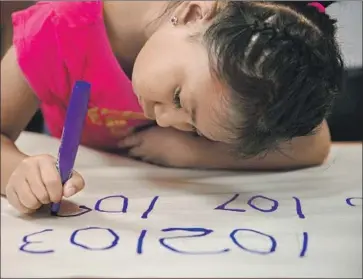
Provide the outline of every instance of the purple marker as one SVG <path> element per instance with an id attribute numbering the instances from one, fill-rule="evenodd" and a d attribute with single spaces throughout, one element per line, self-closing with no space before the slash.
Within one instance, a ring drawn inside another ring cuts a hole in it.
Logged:
<path id="1" fill-rule="evenodd" d="M 71 176 L 76 156 L 80 142 L 84 123 L 87 112 L 91 85 L 84 81 L 76 81 L 72 93 L 67 112 L 64 126 L 62 134 L 61 143 L 58 154 L 57 167 L 61 177 L 62 184 L 64 185 Z M 60 203 L 51 203 L 51 214 L 55 216 L 58 212 L 60 207 Z"/>

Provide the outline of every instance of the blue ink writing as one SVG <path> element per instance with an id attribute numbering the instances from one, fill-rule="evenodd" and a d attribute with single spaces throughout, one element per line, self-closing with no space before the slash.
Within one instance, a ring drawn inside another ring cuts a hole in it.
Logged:
<path id="1" fill-rule="evenodd" d="M 248 252 L 257 254 L 266 255 L 275 252 L 277 245 L 275 238 L 267 234 L 265 234 L 256 230 L 248 229 L 235 229 L 230 235 L 231 240 L 232 238 L 233 243 L 237 245 L 240 248 Z M 270 240 L 271 244 L 271 246 L 269 250 L 268 251 L 264 251 L 254 250 L 247 248 L 244 246 L 237 240 L 236 235 L 239 232 L 250 232 L 266 237 Z"/>
<path id="2" fill-rule="evenodd" d="M 137 246 L 137 254 L 142 254 L 143 252 L 143 244 L 145 236 L 146 236 L 147 230 L 142 230 L 138 239 Z"/>
<path id="3" fill-rule="evenodd" d="M 248 200 L 248 205 L 256 210 L 263 212 L 268 213 L 275 211 L 278 207 L 278 201 L 271 199 L 261 195 L 256 195 L 258 196 L 254 196 Z M 254 201 L 257 199 L 263 199 L 268 200 L 272 202 L 271 208 L 267 209 L 263 209 L 258 207 L 255 205 L 254 206 Z"/>
<path id="4" fill-rule="evenodd" d="M 305 216 L 302 211 L 302 208 L 300 199 L 296 197 L 293 197 L 293 198 L 295 201 L 296 205 L 296 209 L 297 215 L 298 215 L 300 219 L 305 219 Z"/>
<path id="5" fill-rule="evenodd" d="M 143 219 L 147 219 L 149 214 L 153 209 L 155 205 L 155 204 L 159 197 L 157 196 L 155 196 L 151 202 L 147 210 L 142 214 L 141 218 Z"/>
<path id="6" fill-rule="evenodd" d="M 160 238 L 159 241 L 161 245 L 170 250 L 176 253 L 183 254 L 196 255 L 217 254 L 225 253 L 230 251 L 230 249 L 225 249 L 217 251 L 203 252 L 193 252 L 183 251 L 176 248 L 166 243 L 166 240 L 174 239 L 193 238 L 198 237 L 202 237 L 210 234 L 214 231 L 210 229 L 200 228 L 168 228 L 161 230 L 164 232 L 168 232 L 179 231 L 186 232 L 199 233 L 185 236 L 179 236 Z"/>
<path id="7" fill-rule="evenodd" d="M 362 197 L 350 197 L 352 198 L 348 198 L 347 197 L 346 202 L 349 206 L 355 207 L 353 206 L 358 206 L 355 204 L 351 202 L 354 200 L 362 200 Z"/>
<path id="8" fill-rule="evenodd" d="M 41 234 L 47 232 L 53 231 L 53 229 L 46 229 L 41 231 L 29 234 L 25 236 L 24 236 L 22 240 L 24 244 L 19 248 L 20 251 L 33 254 L 45 254 L 54 253 L 54 251 L 53 249 L 45 250 L 28 250 L 30 249 L 25 247 L 28 247 L 30 245 L 36 245 L 34 244 L 44 243 L 41 241 L 33 241 L 29 240 L 30 237 Z"/>
<path id="9" fill-rule="evenodd" d="M 71 236 L 70 239 L 71 244 L 75 245 L 87 250 L 98 250 L 98 251 L 102 250 L 106 250 L 110 249 L 114 247 L 118 244 L 119 238 L 119 237 L 113 230 L 108 228 L 93 227 L 89 227 L 87 228 L 79 229 L 74 231 Z M 99 248 L 92 247 L 85 245 L 87 244 L 82 244 L 77 241 L 76 240 L 77 235 L 82 231 L 86 231 L 89 230 L 101 230 L 108 231 L 111 235 L 113 238 L 112 242 L 107 246 Z"/>
<path id="10" fill-rule="evenodd" d="M 243 209 L 231 208 L 226 208 L 227 205 L 231 203 L 239 197 L 239 194 L 235 194 L 231 199 L 224 203 L 216 207 L 215 210 L 223 210 L 237 212 L 244 212 L 247 211 Z"/>
<path id="11" fill-rule="evenodd" d="M 128 198 L 122 195 L 115 195 L 113 196 L 109 196 L 101 199 L 96 202 L 95 206 L 95 210 L 100 212 L 113 213 L 125 213 L 127 212 L 128 204 Z M 119 210 L 111 211 L 113 210 L 105 210 L 101 209 L 101 205 L 103 201 L 110 199 L 114 199 L 112 198 L 121 198 L 122 200 L 122 208 Z"/>
<path id="12" fill-rule="evenodd" d="M 58 213 L 56 213 L 56 216 L 59 217 L 66 218 L 71 217 L 75 217 L 83 215 L 92 211 L 92 209 L 86 206 L 81 205 L 80 204 L 79 209 L 83 209 L 83 211 L 78 212 L 74 214 L 68 215 L 62 215 Z"/>
<path id="13" fill-rule="evenodd" d="M 307 251 L 308 243 L 308 234 L 307 232 L 303 232 L 303 239 L 302 248 L 299 256 L 301 257 L 299 258 L 305 257 Z"/>

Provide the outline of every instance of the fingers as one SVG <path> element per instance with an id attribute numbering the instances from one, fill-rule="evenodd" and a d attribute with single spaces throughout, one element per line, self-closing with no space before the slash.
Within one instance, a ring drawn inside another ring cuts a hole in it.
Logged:
<path id="1" fill-rule="evenodd" d="M 26 207 L 21 203 L 19 198 L 14 188 L 10 187 L 9 186 L 6 190 L 6 195 L 11 205 L 21 213 L 28 214 L 34 212 L 35 210 L 30 209 Z"/>
<path id="2" fill-rule="evenodd" d="M 18 197 L 21 204 L 27 208 L 31 210 L 35 210 L 39 208 L 42 204 L 36 197 L 33 193 L 28 182 L 24 180 L 23 184 L 16 188 L 16 193 Z"/>
<path id="3" fill-rule="evenodd" d="M 80 191 L 84 188 L 85 184 L 84 180 L 80 174 L 75 171 L 73 171 L 73 173 L 71 177 L 65 184 L 63 190 L 63 196 L 68 198 L 72 196 Z"/>
<path id="4" fill-rule="evenodd" d="M 155 122 L 151 122 L 151 123 L 130 129 L 130 132 L 118 143 L 118 147 L 121 148 L 130 148 L 136 146 L 142 145 L 146 136 L 151 134 L 156 131 L 157 128 Z"/>
<path id="5" fill-rule="evenodd" d="M 40 176 L 48 194 L 51 202 L 57 203 L 61 201 L 62 195 L 62 191 L 63 185 L 62 185 L 60 176 L 55 164 L 56 163 L 53 163 L 49 160 L 43 160 L 39 162 L 39 164 Z"/>
<path id="6" fill-rule="evenodd" d="M 118 147 L 121 148 L 130 148 L 136 146 L 138 146 L 142 144 L 142 137 L 141 132 L 139 133 L 133 134 L 128 136 L 118 143 Z"/>
<path id="7" fill-rule="evenodd" d="M 118 144 L 118 148 L 125 148 L 124 145 L 124 139 L 128 137 L 133 135 L 135 132 L 134 128 L 128 128 L 121 136 L 119 141 Z"/>
<path id="8" fill-rule="evenodd" d="M 144 139 L 145 133 L 149 132 L 147 131 L 143 131 L 138 133 L 137 133 L 130 136 L 124 139 L 123 143 L 123 147 L 128 148 L 128 156 L 132 157 L 132 158 L 141 160 L 145 162 L 151 163 L 155 162 L 153 154 L 153 149 L 147 148 L 151 145 L 144 141 Z"/>
<path id="9" fill-rule="evenodd" d="M 134 147 L 129 149 L 128 155 L 131 157 L 136 158 L 141 158 L 139 159 L 145 158 L 145 155 L 143 151 L 142 152 L 142 147 L 138 146 L 137 146 Z"/>
<path id="10" fill-rule="evenodd" d="M 33 165 L 32 167 L 32 171 L 28 173 L 26 179 L 28 183 L 28 184 L 34 186 L 30 188 L 30 189 L 40 203 L 44 204 L 48 204 L 52 201 L 51 200 L 45 185 L 44 184 L 41 175 L 39 165 Z"/>
<path id="11" fill-rule="evenodd" d="M 149 163 L 160 166 L 168 166 L 168 164 L 163 158 L 155 156 L 149 152 L 147 153 L 142 146 L 138 146 L 131 148 L 128 153 L 129 156 L 135 159 L 137 159 L 147 163 Z"/>
<path id="12" fill-rule="evenodd" d="M 23 213 L 32 213 L 43 205 L 51 202 L 56 203 L 60 202 L 63 195 L 69 197 L 82 190 L 85 184 L 83 179 L 79 173 L 74 172 L 71 178 L 67 181 L 63 188 L 61 178 L 56 167 L 56 161 L 54 157 L 47 155 L 38 155 L 40 156 L 29 157 L 23 160 L 10 177 L 6 189 L 6 195 L 10 204 L 14 206 L 19 211 Z"/>

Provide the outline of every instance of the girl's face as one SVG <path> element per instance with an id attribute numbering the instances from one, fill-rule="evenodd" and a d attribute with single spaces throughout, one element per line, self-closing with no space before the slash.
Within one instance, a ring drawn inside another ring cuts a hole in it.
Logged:
<path id="1" fill-rule="evenodd" d="M 210 68 L 210 63 L 206 47 L 197 39 L 190 36 L 198 31 L 205 30 L 206 27 L 202 20 L 191 23 L 173 25 L 170 21 L 162 25 L 148 40 L 140 52 L 134 64 L 132 79 L 133 87 L 146 116 L 155 120 L 161 127 L 173 127 L 180 130 L 189 131 L 197 130 L 198 133 L 213 141 L 226 141 L 227 132 L 223 128 L 223 120 L 226 116 L 226 102 L 223 97 L 226 90 L 223 86 L 212 74 Z"/>

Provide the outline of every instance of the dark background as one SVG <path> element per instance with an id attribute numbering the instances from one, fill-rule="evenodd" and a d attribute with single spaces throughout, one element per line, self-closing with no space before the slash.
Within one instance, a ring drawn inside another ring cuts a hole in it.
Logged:
<path id="1" fill-rule="evenodd" d="M 343 55 L 347 56 L 347 65 L 344 77 L 344 88 L 335 103 L 334 109 L 328 120 L 329 125 L 333 141 L 362 141 L 363 137 L 363 96 L 362 92 L 363 84 L 362 55 L 362 3 L 359 1 L 342 1 L 333 5 L 328 12 L 338 19 L 338 23 L 340 24 L 340 28 L 338 36 L 343 46 L 342 50 Z M 34 1 L 1 1 L 1 58 L 11 44 L 12 39 L 11 20 L 11 13 L 17 10 L 25 8 L 34 3 Z M 25 130 L 42 133 L 43 129 L 43 120 L 40 110 L 33 118 Z"/>

